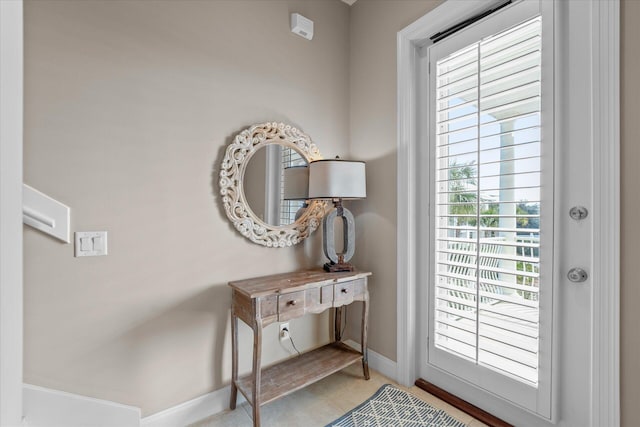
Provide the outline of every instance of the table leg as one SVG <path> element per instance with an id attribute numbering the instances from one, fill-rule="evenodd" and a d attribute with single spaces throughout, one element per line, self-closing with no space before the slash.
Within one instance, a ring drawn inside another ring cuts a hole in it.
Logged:
<path id="1" fill-rule="evenodd" d="M 231 328 L 232 350 L 232 377 L 231 384 L 230 407 L 232 410 L 236 408 L 237 398 L 237 385 L 236 385 L 238 378 L 238 319 L 232 307 L 231 314 Z"/>
<path id="2" fill-rule="evenodd" d="M 253 423 L 254 427 L 260 427 L 260 403 L 261 375 L 261 358 L 262 336 L 262 324 L 261 320 L 257 320 L 256 324 L 254 327 L 254 337 L 253 360 L 253 374 L 254 378 L 252 395 Z"/>
<path id="3" fill-rule="evenodd" d="M 361 346 L 362 354 L 363 374 L 366 380 L 369 380 L 370 378 L 368 363 L 368 357 L 367 334 L 368 321 L 369 303 L 369 295 L 368 290 L 365 290 L 364 298 L 362 304 L 362 314 L 361 337 Z"/>
<path id="4" fill-rule="evenodd" d="M 341 338 L 342 312 L 343 307 L 337 307 L 335 308 L 334 325 L 334 333 L 335 341 L 337 342 L 341 340 Z"/>

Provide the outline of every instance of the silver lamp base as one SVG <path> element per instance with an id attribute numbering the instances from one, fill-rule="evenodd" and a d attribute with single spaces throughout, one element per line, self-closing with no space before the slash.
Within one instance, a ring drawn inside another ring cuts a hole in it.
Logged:
<path id="1" fill-rule="evenodd" d="M 334 203 L 336 208 L 324 217 L 323 222 L 323 250 L 325 255 L 331 262 L 324 264 L 324 269 L 329 272 L 350 271 L 354 271 L 354 266 L 347 262 L 353 257 L 355 249 L 355 222 L 352 213 L 347 209 L 342 206 L 341 199 Z M 337 253 L 335 247 L 334 222 L 337 217 L 341 218 L 343 222 L 343 244 L 344 252 L 340 254 Z"/>

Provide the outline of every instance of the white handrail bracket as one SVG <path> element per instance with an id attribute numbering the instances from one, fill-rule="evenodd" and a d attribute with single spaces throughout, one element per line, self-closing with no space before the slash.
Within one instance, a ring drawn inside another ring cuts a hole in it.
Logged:
<path id="1" fill-rule="evenodd" d="M 70 208 L 33 188 L 23 183 L 23 222 L 30 226 L 54 237 L 66 243 L 70 243 Z"/>

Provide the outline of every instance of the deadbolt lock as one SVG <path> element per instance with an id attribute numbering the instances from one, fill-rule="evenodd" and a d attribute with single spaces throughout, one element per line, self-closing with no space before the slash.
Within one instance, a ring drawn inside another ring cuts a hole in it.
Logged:
<path id="1" fill-rule="evenodd" d="M 582 206 L 575 206 L 570 209 L 569 214 L 572 219 L 576 220 L 580 220 L 585 219 L 588 215 L 588 209 Z"/>

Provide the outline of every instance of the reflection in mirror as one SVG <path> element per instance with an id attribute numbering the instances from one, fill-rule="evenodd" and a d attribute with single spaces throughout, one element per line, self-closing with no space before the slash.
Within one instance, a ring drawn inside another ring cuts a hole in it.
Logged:
<path id="1" fill-rule="evenodd" d="M 285 167 L 284 172 L 284 201 L 288 210 L 285 214 L 290 218 L 293 214 L 295 222 L 301 217 L 309 206 L 309 166 L 305 164 L 295 166 Z"/>
<path id="2" fill-rule="evenodd" d="M 303 181 L 308 182 L 307 162 L 301 154 L 292 148 L 276 144 L 269 144 L 258 149 L 248 162 L 243 181 L 244 193 L 249 207 L 258 218 L 270 226 L 286 226 L 294 223 L 301 213 L 306 201 L 306 194 L 300 194 L 303 187 L 306 193 L 307 185 Z"/>

